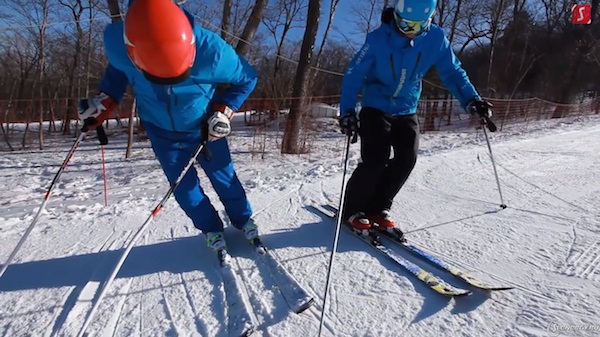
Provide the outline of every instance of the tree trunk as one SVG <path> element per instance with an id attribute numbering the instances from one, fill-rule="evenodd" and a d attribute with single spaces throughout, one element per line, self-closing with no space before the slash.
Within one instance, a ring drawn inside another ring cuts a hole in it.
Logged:
<path id="1" fill-rule="evenodd" d="M 491 96 L 492 87 L 491 89 L 492 77 L 493 73 L 492 71 L 495 53 L 496 48 L 496 44 L 499 32 L 499 27 L 502 16 L 504 10 L 505 0 L 499 0 L 498 6 L 496 8 L 496 12 L 492 14 L 492 22 L 490 44 L 490 54 L 488 66 L 487 83 L 487 93 Z"/>
<path id="2" fill-rule="evenodd" d="M 319 50 L 315 59 L 315 65 L 316 67 L 320 67 L 320 61 L 322 54 L 323 51 L 327 41 L 328 35 L 332 26 L 335 13 L 340 0 L 331 0 L 329 15 L 327 25 L 322 38 Z M 383 6 L 387 6 L 387 2 L 386 0 L 386 5 Z"/>
<path id="3" fill-rule="evenodd" d="M 111 18 L 112 23 L 113 22 L 118 22 L 122 20 L 119 4 L 119 0 L 107 0 Z"/>
<path id="4" fill-rule="evenodd" d="M 294 82 L 294 86 L 292 96 L 294 99 L 292 103 L 288 117 L 286 121 L 286 126 L 283 139 L 281 152 L 287 154 L 295 154 L 300 152 L 298 141 L 301 127 L 301 122 L 305 107 L 304 100 L 307 90 L 307 84 L 309 77 L 312 56 L 319 24 L 320 8 L 320 0 L 309 0 L 307 21 L 302 44 L 299 61 Z"/>
<path id="5" fill-rule="evenodd" d="M 4 136 L 5 141 L 11 151 L 15 151 L 15 150 L 11 144 L 10 141 L 9 130 L 10 132 L 10 122 L 8 119 L 9 110 L 11 105 L 14 105 L 13 100 L 13 95 L 16 87 L 16 83 L 15 83 L 12 88 L 10 94 L 10 99 L 9 99 L 4 112 L 4 119 L 6 122 L 6 130 L 4 130 L 3 124 L 0 120 L 0 126 L 4 132 L 3 134 Z"/>
<path id="6" fill-rule="evenodd" d="M 256 1 L 249 18 L 237 44 L 236 48 L 236 52 L 240 55 L 245 56 L 249 49 L 254 36 L 261 22 L 264 15 L 268 0 L 256 0 Z"/>
<path id="7" fill-rule="evenodd" d="M 584 61 L 584 55 L 580 52 L 575 51 L 571 54 L 573 58 L 573 62 L 569 66 L 568 72 L 564 77 L 566 80 L 562 83 L 562 87 L 560 91 L 560 97 L 558 101 L 564 105 L 558 105 L 553 113 L 552 118 L 562 118 L 566 112 L 567 113 L 570 108 L 567 104 L 571 103 L 570 97 L 571 98 L 574 85 L 577 79 L 577 75 Z"/>
<path id="8" fill-rule="evenodd" d="M 32 108 L 31 110 L 32 101 L 29 101 L 27 106 L 25 108 L 25 113 L 26 123 L 25 128 L 23 133 L 22 142 L 21 148 L 22 150 L 26 148 L 30 125 L 31 120 L 31 116 L 33 113 Z"/>
<path id="9" fill-rule="evenodd" d="M 230 33 L 231 18 L 232 4 L 232 0 L 224 0 L 223 3 L 222 23 L 221 24 L 221 37 L 226 40 L 229 38 L 228 33 Z"/>
<path id="10" fill-rule="evenodd" d="M 311 73 L 310 78 L 308 84 L 309 86 L 313 86 L 317 79 L 318 74 L 321 67 L 321 58 L 326 45 L 329 33 L 332 26 L 336 10 L 340 0 L 331 0 L 329 11 L 329 15 L 326 27 L 322 37 L 318 52 L 314 60 L 314 65 L 310 72 Z"/>
<path id="11" fill-rule="evenodd" d="M 45 36 L 47 25 L 49 13 L 48 2 L 44 1 L 42 6 L 43 10 L 43 20 L 39 28 L 39 34 L 40 32 L 39 41 L 39 65 L 38 63 L 39 71 L 39 116 L 39 150 L 44 150 L 44 130 L 43 126 L 44 118 L 44 103 L 43 99 L 44 95 L 44 82 L 45 56 Z"/>
<path id="12" fill-rule="evenodd" d="M 136 106 L 136 101 L 134 98 L 130 112 L 129 122 L 128 127 L 128 143 L 125 158 L 130 158 L 132 150 L 132 147 L 134 130 Z"/>
<path id="13" fill-rule="evenodd" d="M 456 33 L 459 20 L 462 3 L 462 0 L 457 0 L 455 13 L 454 14 L 451 24 L 450 28 L 450 32 L 448 36 L 448 38 L 451 43 L 454 42 L 454 38 Z"/>

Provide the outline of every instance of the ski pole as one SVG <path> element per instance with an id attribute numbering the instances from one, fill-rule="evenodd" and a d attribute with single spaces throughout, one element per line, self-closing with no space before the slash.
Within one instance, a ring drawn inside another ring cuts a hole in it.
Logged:
<path id="1" fill-rule="evenodd" d="M 149 216 L 133 237 L 126 247 L 115 267 L 98 295 L 96 300 L 87 316 L 81 329 L 77 337 L 82 337 L 84 334 L 100 304 L 106 294 L 106 292 L 116 277 L 128 255 L 136 242 L 148 226 L 164 206 L 177 187 L 180 183 L 204 148 L 204 142 L 201 142 L 184 168 L 178 177 L 158 204 L 153 210 Z"/>
<path id="2" fill-rule="evenodd" d="M 85 124 L 79 136 L 74 143 L 71 148 L 62 165 L 59 170 L 54 177 L 45 195 L 44 199 L 35 216 L 32 222 L 25 232 L 24 234 L 0 270 L 0 276 L 1 278 L 22 246 L 30 234 L 37 223 L 50 197 L 52 191 L 66 167 L 72 156 L 77 148 L 81 142 L 85 137 L 87 133 L 87 127 Z"/>
<path id="3" fill-rule="evenodd" d="M 101 149 L 102 165 L 103 185 L 104 198 L 105 206 L 108 206 L 107 184 L 106 174 L 105 161 L 105 156 L 104 145 L 102 144 L 100 145 Z"/>
<path id="4" fill-rule="evenodd" d="M 342 221 L 342 217 L 346 186 L 347 186 L 346 179 L 347 170 L 350 146 L 351 143 L 355 143 L 357 138 L 357 134 L 356 132 L 352 138 L 350 134 L 347 137 L 344 160 L 344 166 L 342 178 L 342 184 L 340 200 L 338 208 L 339 211 L 337 216 L 336 229 L 334 237 L 326 279 L 323 301 L 323 305 L 320 320 L 318 336 L 321 336 L 326 309 L 328 292 L 334 261 L 335 254 L 337 250 L 337 246 L 339 241 L 339 237 Z"/>
<path id="5" fill-rule="evenodd" d="M 504 202 L 497 170 L 495 163 L 491 146 L 486 129 L 486 125 L 490 130 L 491 132 L 495 132 L 496 128 L 495 124 L 487 117 L 484 119 L 482 119 L 482 124 L 484 124 L 483 130 L 490 155 L 491 160 L 494 172 L 500 198 L 501 203 L 500 206 L 502 209 L 506 209 L 507 205 Z"/>

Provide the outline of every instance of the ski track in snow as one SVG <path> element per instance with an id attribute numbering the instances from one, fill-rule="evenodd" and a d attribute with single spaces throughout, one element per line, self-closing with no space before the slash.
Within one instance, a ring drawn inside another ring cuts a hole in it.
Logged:
<path id="1" fill-rule="evenodd" d="M 396 198 L 391 213 L 413 241 L 439 257 L 492 284 L 513 285 L 514 290 L 492 293 L 476 291 L 469 297 L 452 299 L 442 297 L 357 239 L 341 233 L 322 336 L 548 336 L 552 325 L 599 326 L 600 238 L 600 186 L 595 176 L 600 168 L 600 118 L 565 123 L 550 122 L 534 131 L 516 125 L 490 135 L 506 209 L 499 209 L 500 200 L 489 155 L 482 132 L 423 134 L 419 159 L 412 176 Z M 109 206 L 104 206 L 99 148 L 93 140 L 82 143 L 57 186 L 37 226 L 0 282 L 0 336 L 72 336 L 77 334 L 122 249 L 169 187 L 147 143 L 138 144 L 131 159 L 125 160 L 122 139 L 106 145 Z M 311 210 L 311 202 L 339 204 L 345 140 L 328 120 L 332 130 L 314 141 L 312 153 L 294 156 L 281 155 L 275 147 L 277 137 L 267 139 L 267 148 L 274 148 L 259 157 L 251 152 L 252 138 L 240 132 L 229 137 L 236 168 L 251 201 L 267 247 L 316 300 L 315 305 L 299 315 L 290 312 L 267 268 L 255 260 L 254 252 L 239 232 L 230 227 L 226 232 L 234 267 L 244 282 L 243 288 L 259 323 L 254 336 L 316 336 L 320 321 L 325 279 L 335 224 Z M 133 249 L 87 330 L 90 336 L 227 336 L 225 299 L 216 257 L 205 245 L 202 237 L 172 198 Z M 66 155 L 68 144 L 42 152 L 7 153 L 0 156 L 0 182 L 11 187 L 0 191 L 0 263 L 7 257 L 35 214 L 48 185 Z M 455 278 L 400 250 L 400 254 L 455 286 L 469 288 Z M 224 210 L 204 174 L 200 173 L 201 184 L 221 214 Z M 347 172 L 353 171 L 360 159 L 358 145 L 352 145 Z M 565 331 L 566 336 L 594 336 L 593 331 Z"/>

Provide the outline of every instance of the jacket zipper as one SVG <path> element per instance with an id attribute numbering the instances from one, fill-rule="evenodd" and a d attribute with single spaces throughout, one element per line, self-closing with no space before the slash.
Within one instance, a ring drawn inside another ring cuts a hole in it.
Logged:
<path id="1" fill-rule="evenodd" d="M 421 54 L 419 51 L 415 65 L 412 71 L 411 76 L 410 75 L 411 80 L 414 80 L 414 76 L 416 72 L 418 66 L 421 58 Z"/>
<path id="2" fill-rule="evenodd" d="M 172 86 L 169 85 L 167 88 L 168 102 L 167 111 L 168 109 L 168 114 L 170 118 L 172 126 L 173 131 L 177 131 L 175 125 L 175 123 L 173 115 L 171 109 L 171 102 Z"/>
<path id="3" fill-rule="evenodd" d="M 390 53 L 390 63 L 392 71 L 394 81 L 395 80 L 396 80 L 395 68 L 394 64 L 393 53 Z"/>

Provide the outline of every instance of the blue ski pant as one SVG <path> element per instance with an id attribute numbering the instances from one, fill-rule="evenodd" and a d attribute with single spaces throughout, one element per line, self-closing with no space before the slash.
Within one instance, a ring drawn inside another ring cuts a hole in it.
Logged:
<path id="1" fill-rule="evenodd" d="M 235 172 L 227 140 L 224 138 L 213 142 L 207 142 L 206 145 L 212 154 L 211 160 L 207 161 L 201 153 L 197 158 L 197 162 L 206 174 L 224 207 L 232 225 L 240 230 L 252 215 L 252 209 L 245 192 Z M 170 184 L 173 184 L 191 158 L 201 141 L 200 132 L 175 132 L 162 129 L 151 123 L 145 123 L 144 125 L 156 156 Z M 173 193 L 180 206 L 192 221 L 195 227 L 205 233 L 223 230 L 223 223 L 216 210 L 201 186 L 197 171 L 193 165 Z"/>

